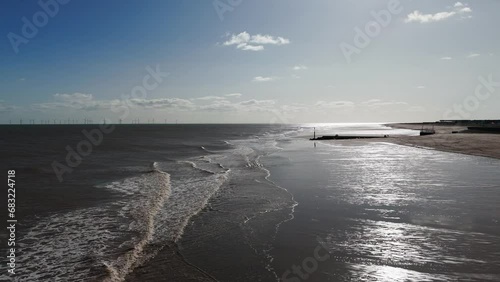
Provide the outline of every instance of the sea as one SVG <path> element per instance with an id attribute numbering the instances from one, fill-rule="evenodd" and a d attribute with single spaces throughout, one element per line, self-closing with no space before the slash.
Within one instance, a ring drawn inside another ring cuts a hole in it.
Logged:
<path id="1" fill-rule="evenodd" d="M 416 131 L 390 128 L 381 124 L 175 124 L 114 125 L 112 132 L 98 132 L 101 125 L 0 125 L 0 149 L 2 171 L 16 170 L 16 274 L 0 273 L 1 281 L 384 281 L 500 281 L 500 160 L 392 144 L 385 139 L 310 141 L 314 131 L 319 135 L 419 135 Z M 6 264 L 7 234 L 1 233 L 1 250 Z"/>

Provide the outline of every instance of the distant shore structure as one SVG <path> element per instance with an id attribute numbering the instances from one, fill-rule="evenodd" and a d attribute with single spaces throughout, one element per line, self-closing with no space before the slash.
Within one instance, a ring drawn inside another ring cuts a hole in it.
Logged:
<path id="1" fill-rule="evenodd" d="M 437 123 L 449 124 L 458 125 L 468 126 L 469 125 L 499 125 L 500 127 L 500 120 L 493 120 L 487 119 L 489 120 L 441 120 Z"/>
<path id="2" fill-rule="evenodd" d="M 422 127 L 420 131 L 420 136 L 432 135 L 436 133 L 434 128 L 434 124 L 433 123 L 431 128 L 426 128 L 424 127 L 425 123 L 422 123 Z"/>

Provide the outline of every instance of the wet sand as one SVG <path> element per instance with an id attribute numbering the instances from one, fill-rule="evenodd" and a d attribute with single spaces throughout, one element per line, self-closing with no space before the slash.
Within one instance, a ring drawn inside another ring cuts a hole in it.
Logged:
<path id="1" fill-rule="evenodd" d="M 263 159 L 263 163 L 270 171 L 270 180 L 292 192 L 298 204 L 295 208 L 293 219 L 281 225 L 271 252 L 274 258 L 272 266 L 282 281 L 460 281 L 500 281 L 498 244 L 500 228 L 498 221 L 498 178 L 494 172 L 498 167 L 498 160 L 438 152 L 390 144 L 382 139 L 378 141 L 356 140 L 320 141 L 315 148 L 308 139 L 278 144 L 283 150 Z M 322 256 L 326 251 L 329 255 L 327 259 L 314 259 L 318 247 Z M 301 274 L 293 271 L 300 266 L 304 279 L 299 279 Z"/>
<path id="2" fill-rule="evenodd" d="M 391 137 L 383 140 L 393 143 L 403 145 L 425 148 L 431 148 L 443 151 L 450 152 L 495 158 L 500 159 L 500 134 L 484 133 L 459 133 L 453 134 L 452 131 L 459 131 L 466 130 L 466 127 L 458 126 L 448 126 L 436 125 L 434 128 L 437 134 L 426 136 L 405 136 Z M 422 125 L 420 124 L 389 124 L 385 125 L 394 128 L 420 130 Z"/>

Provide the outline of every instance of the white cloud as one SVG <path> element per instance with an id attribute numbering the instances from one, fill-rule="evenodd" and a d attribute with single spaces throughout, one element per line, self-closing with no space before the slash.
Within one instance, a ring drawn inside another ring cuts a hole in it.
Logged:
<path id="1" fill-rule="evenodd" d="M 441 57 L 440 60 L 452 60 L 452 58 L 450 57 Z"/>
<path id="2" fill-rule="evenodd" d="M 274 37 L 269 35 L 265 35 L 257 34 L 258 35 L 253 35 L 250 39 L 249 43 L 260 44 L 282 45 L 290 44 L 290 40 L 282 37 Z"/>
<path id="3" fill-rule="evenodd" d="M 223 45 L 227 46 L 244 44 L 248 43 L 250 39 L 250 34 L 249 34 L 246 32 L 242 32 L 242 33 L 235 35 L 231 35 L 231 38 L 223 43 Z"/>
<path id="4" fill-rule="evenodd" d="M 259 100 L 251 99 L 246 101 L 240 102 L 238 104 L 243 106 L 247 106 L 264 105 L 274 105 L 275 103 L 275 101 L 273 100 Z"/>
<path id="5" fill-rule="evenodd" d="M 422 86 L 417 86 L 417 89 L 424 89 L 427 87 L 420 85 Z"/>
<path id="6" fill-rule="evenodd" d="M 290 40 L 282 37 L 276 37 L 269 35 L 260 35 L 262 34 L 250 35 L 247 31 L 236 34 L 232 34 L 228 40 L 223 43 L 224 46 L 229 46 L 236 45 L 236 48 L 241 50 L 248 51 L 260 51 L 264 50 L 264 45 L 276 45 L 278 46 L 283 45 L 290 44 Z"/>
<path id="7" fill-rule="evenodd" d="M 147 109 L 159 109 L 157 110 L 167 109 L 183 111 L 242 111 L 246 112 L 257 111 L 272 111 L 277 109 L 275 100 L 258 100 L 254 99 L 238 102 L 231 102 L 230 99 L 234 101 L 234 98 L 239 98 L 243 95 L 240 93 L 231 93 L 219 96 L 208 96 L 186 99 L 180 98 L 130 99 L 126 102 L 132 107 L 137 107 Z M 123 101 L 117 100 L 95 100 L 92 94 L 75 93 L 73 94 L 57 94 L 53 95 L 53 101 L 31 105 L 31 108 L 42 111 L 64 110 L 73 112 L 77 111 L 110 110 L 115 106 L 123 106 Z M 0 100 L 0 113 L 15 109 L 15 107 L 7 105 Z"/>
<path id="8" fill-rule="evenodd" d="M 457 2 L 450 11 L 444 11 L 432 14 L 424 14 L 417 10 L 414 11 L 407 15 L 405 22 L 408 23 L 415 22 L 424 23 L 428 23 L 442 21 L 458 15 L 460 15 L 464 18 L 471 18 L 471 16 L 466 14 L 472 13 L 472 9 L 466 6 L 462 2 Z"/>
<path id="9" fill-rule="evenodd" d="M 348 100 L 326 101 L 320 101 L 310 104 L 303 104 L 291 103 L 280 104 L 275 100 L 247 99 L 243 101 L 234 98 L 241 98 L 241 93 L 220 94 L 222 95 L 191 98 L 165 98 L 133 99 L 126 101 L 134 112 L 134 116 L 139 116 L 170 113 L 187 114 L 203 117 L 212 115 L 216 117 L 218 113 L 226 113 L 230 116 L 235 115 L 250 115 L 256 113 L 278 117 L 280 121 L 286 120 L 285 115 L 301 115 L 316 111 L 328 115 L 353 113 L 354 111 L 369 112 L 399 111 L 404 112 L 416 112 L 426 110 L 403 102 L 374 99 L 368 101 L 356 103 Z M 123 105 L 121 100 L 96 100 L 92 94 L 76 93 L 72 94 L 59 94 L 53 95 L 53 101 L 46 103 L 35 105 L 39 109 L 51 115 L 58 114 L 77 116 L 82 114 L 89 115 L 84 111 L 95 110 L 90 115 L 115 118 L 117 121 L 117 114 L 111 111 L 115 105 Z M 12 110 L 14 106 L 9 106 L 0 101 L 0 113 Z"/>
<path id="10" fill-rule="evenodd" d="M 255 82 L 267 82 L 275 80 L 276 79 L 272 77 L 268 77 L 256 76 L 258 77 L 254 77 L 252 81 Z"/>
<path id="11" fill-rule="evenodd" d="M 458 13 L 464 14 L 465 13 L 472 13 L 472 9 L 468 7 L 464 7 L 464 8 L 458 10 Z"/>
<path id="12" fill-rule="evenodd" d="M 202 105 L 198 107 L 199 110 L 206 111 L 216 111 L 221 112 L 232 111 L 236 111 L 237 109 L 235 105 L 229 101 L 227 100 L 217 100 L 210 104 L 206 105 Z"/>
<path id="13" fill-rule="evenodd" d="M 260 51 L 264 50 L 264 46 L 260 45 L 253 45 L 241 44 L 237 46 L 237 48 L 246 51 Z"/>
<path id="14" fill-rule="evenodd" d="M 308 68 L 307 66 L 301 65 L 297 65 L 293 67 L 293 70 L 296 71 L 307 70 Z"/>
<path id="15" fill-rule="evenodd" d="M 53 95 L 54 101 L 50 102 L 35 104 L 32 105 L 32 108 L 36 110 L 52 110 L 66 108 L 77 110 L 94 111 L 92 110 L 108 109 L 115 105 L 119 104 L 119 100 L 95 100 L 92 94 L 77 93 L 69 94 L 60 94 L 58 93 Z"/>
<path id="16" fill-rule="evenodd" d="M 191 99 L 192 100 L 221 100 L 225 99 L 224 97 L 216 96 L 206 96 L 202 97 Z"/>
<path id="17" fill-rule="evenodd" d="M 467 58 L 473 58 L 478 57 L 481 55 L 477 53 L 473 53 L 469 55 L 468 54 Z"/>
<path id="18" fill-rule="evenodd" d="M 53 95 L 56 100 L 67 102 L 71 102 L 82 103 L 87 102 L 93 100 L 93 95 L 91 94 L 76 93 L 70 94 L 60 94 L 58 93 Z"/>
<path id="19" fill-rule="evenodd" d="M 253 99 L 249 100 L 235 103 L 233 103 L 227 100 L 218 100 L 213 102 L 212 104 L 199 106 L 198 109 L 202 111 L 216 111 L 220 112 L 239 111 L 251 112 L 272 111 L 275 109 L 276 102 L 273 100 L 260 100 Z"/>
<path id="20" fill-rule="evenodd" d="M 316 102 L 315 106 L 321 108 L 350 108 L 356 105 L 354 104 L 356 103 L 349 101 L 335 101 L 327 102 L 323 101 L 320 101 Z"/>
<path id="21" fill-rule="evenodd" d="M 220 96 L 216 96 L 212 95 L 195 98 L 188 99 L 192 101 L 199 100 L 203 101 L 220 100 L 224 100 L 228 98 L 238 98 L 242 96 L 242 94 L 240 93 L 229 93 L 231 94 L 227 94 Z"/>
<path id="22" fill-rule="evenodd" d="M 366 101 L 362 102 L 362 105 L 374 108 L 378 107 L 387 106 L 394 106 L 399 105 L 399 106 L 403 105 L 407 105 L 409 104 L 405 102 L 391 101 L 385 101 L 378 99 L 373 99 Z"/>
<path id="23" fill-rule="evenodd" d="M 441 12 L 434 14 L 423 14 L 419 11 L 417 10 L 409 14 L 405 20 L 406 23 L 415 22 L 425 23 L 441 21 L 451 17 L 455 15 L 457 13 L 453 12 Z"/>
<path id="24" fill-rule="evenodd" d="M 5 103 L 3 102 L 5 101 L 0 100 L 0 113 L 10 112 L 11 111 L 15 109 L 17 107 L 9 105 Z"/>
<path id="25" fill-rule="evenodd" d="M 189 100 L 177 98 L 160 98 L 158 99 L 131 99 L 130 102 L 138 106 L 141 106 L 147 108 L 156 108 L 160 109 L 169 108 L 183 110 L 191 110 L 195 109 L 195 105 Z"/>
<path id="26" fill-rule="evenodd" d="M 224 95 L 227 97 L 232 97 L 239 98 L 244 94 L 238 93 L 232 93 Z"/>

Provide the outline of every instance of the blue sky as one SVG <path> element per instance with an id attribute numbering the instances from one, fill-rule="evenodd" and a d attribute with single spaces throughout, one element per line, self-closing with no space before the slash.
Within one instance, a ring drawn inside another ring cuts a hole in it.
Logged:
<path id="1" fill-rule="evenodd" d="M 435 120 L 447 118 L 499 118 L 500 98 L 500 38 L 498 34 L 500 1 L 406 1 L 388 0 L 300 1 L 296 0 L 134 1 L 69 1 L 43 0 L 39 1 L 9 1 L 3 4 L 0 28 L 3 39 L 0 44 L 0 122 L 27 120 L 77 119 L 82 122 L 84 118 L 131 121 L 135 119 L 160 121 L 205 122 L 373 122 Z M 23 17 L 38 30 L 35 35 L 23 33 Z M 147 68 L 167 73 L 160 81 L 152 80 Z M 144 79 L 155 86 L 142 93 Z M 369 40 L 357 45 L 359 32 Z M 44 4 L 55 12 L 50 15 L 43 8 Z M 391 15 L 381 20 L 373 15 Z"/>

